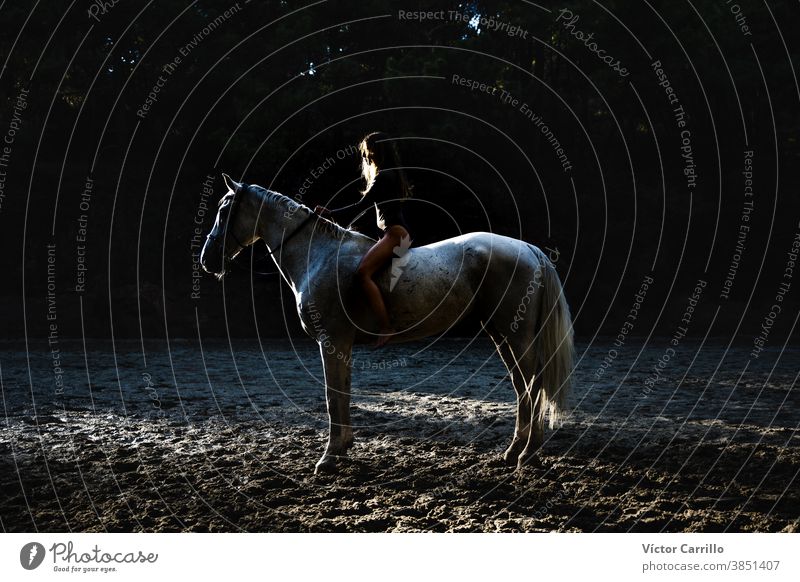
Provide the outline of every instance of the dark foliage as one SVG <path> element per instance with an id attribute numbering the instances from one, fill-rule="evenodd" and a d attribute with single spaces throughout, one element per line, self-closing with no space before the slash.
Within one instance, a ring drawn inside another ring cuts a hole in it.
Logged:
<path id="1" fill-rule="evenodd" d="M 156 3 L 121 2 L 90 17 L 93 4 L 54 2 L 32 9 L 28 1 L 3 2 L 0 55 L 6 63 L 0 78 L 0 140 L 10 128 L 21 91 L 28 91 L 4 174 L 1 220 L 5 282 L 0 312 L 6 336 L 47 335 L 48 244 L 55 244 L 58 320 L 61 335 L 197 336 L 196 314 L 202 334 L 281 335 L 294 328 L 293 300 L 277 278 L 252 280 L 244 273 L 230 277 L 224 287 L 204 276 L 199 299 L 192 299 L 192 237 L 197 226 L 207 233 L 222 189 L 221 170 L 294 197 L 328 157 L 336 161 L 303 191 L 302 202 L 337 207 L 353 202 L 359 189 L 357 156 L 336 157 L 370 130 L 381 129 L 403 136 L 402 153 L 417 199 L 409 208 L 418 245 L 471 230 L 491 230 L 558 250 L 558 265 L 581 334 L 617 333 L 645 274 L 656 282 L 641 315 L 640 333 L 653 328 L 671 335 L 698 278 L 708 281 L 694 334 L 712 324 L 711 335 L 758 329 L 779 285 L 798 225 L 798 151 L 797 4 L 783 0 L 740 4 L 751 34 L 745 36 L 726 3 L 567 1 L 550 12 L 531 3 L 506 1 L 428 2 L 222 2 L 162 0 Z M 747 239 L 729 299 L 720 298 L 742 225 L 745 150 L 754 151 L 755 197 Z M 676 118 L 651 64 L 659 59 L 686 112 L 698 184 L 688 189 Z M 622 77 L 577 39 L 557 16 L 563 7 L 581 17 L 574 28 L 593 34 L 598 46 L 621 61 L 630 75 Z M 540 115 L 569 159 L 567 171 L 546 134 L 525 113 Z M 400 18 L 398 10 L 444 10 L 444 18 L 422 21 Z M 198 214 L 205 180 L 212 176 L 216 193 L 205 216 Z M 453 83 L 454 75 L 498 88 L 493 95 Z M 80 251 L 85 251 L 85 288 L 76 293 Z M 162 86 L 147 112 L 142 110 L 161 77 Z M 89 204 L 80 208 L 88 177 L 92 182 Z M 479 18 L 470 22 L 448 16 L 448 11 Z M 796 298 L 789 296 L 786 310 L 796 313 Z M 788 329 L 793 318 L 785 315 L 777 324 Z M 503 103 L 501 90 L 519 102 Z"/>

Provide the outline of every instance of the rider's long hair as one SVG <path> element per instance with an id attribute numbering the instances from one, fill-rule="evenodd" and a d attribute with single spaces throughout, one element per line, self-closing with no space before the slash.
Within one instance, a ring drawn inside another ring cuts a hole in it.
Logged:
<path id="1" fill-rule="evenodd" d="M 396 142 L 391 136 L 383 132 L 372 132 L 363 138 L 358 146 L 362 157 L 362 176 L 365 182 L 365 186 L 361 193 L 364 197 L 372 189 L 382 169 L 391 169 L 393 175 L 397 180 L 399 187 L 396 197 L 406 198 L 411 196 L 412 188 L 406 177 L 400 158 Z"/>

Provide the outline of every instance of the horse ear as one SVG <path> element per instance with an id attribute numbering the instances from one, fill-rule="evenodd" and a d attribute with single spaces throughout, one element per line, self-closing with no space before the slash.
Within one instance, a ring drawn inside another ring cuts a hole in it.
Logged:
<path id="1" fill-rule="evenodd" d="M 236 192 L 238 185 L 228 174 L 222 172 L 222 177 L 226 187 L 231 191 Z"/>

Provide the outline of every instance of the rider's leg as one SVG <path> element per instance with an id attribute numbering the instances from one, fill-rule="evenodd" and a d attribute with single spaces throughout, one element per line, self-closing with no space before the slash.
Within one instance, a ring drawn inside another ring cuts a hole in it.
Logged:
<path id="1" fill-rule="evenodd" d="M 397 226 L 392 226 L 385 231 L 384 235 L 363 257 L 356 273 L 358 279 L 370 305 L 378 320 L 380 330 L 380 334 L 376 343 L 376 347 L 380 347 L 386 344 L 395 330 L 391 326 L 383 297 L 379 288 L 372 278 L 377 271 L 391 259 L 394 247 L 399 245 L 403 233 L 407 233 L 404 228 Z"/>

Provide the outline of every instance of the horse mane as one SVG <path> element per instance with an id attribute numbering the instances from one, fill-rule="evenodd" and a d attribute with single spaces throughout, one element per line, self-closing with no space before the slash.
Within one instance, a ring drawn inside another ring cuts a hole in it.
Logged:
<path id="1" fill-rule="evenodd" d="M 293 199 L 278 192 L 254 185 L 262 197 L 263 203 L 272 206 L 277 206 L 285 211 L 293 214 L 297 212 L 301 212 L 306 216 L 313 214 L 313 210 L 309 207 Z M 324 231 L 331 235 L 337 240 L 342 240 L 349 236 L 365 236 L 364 234 L 342 226 L 335 222 L 324 217 L 320 216 L 316 228 L 322 227 Z"/>

